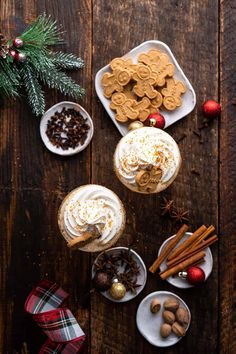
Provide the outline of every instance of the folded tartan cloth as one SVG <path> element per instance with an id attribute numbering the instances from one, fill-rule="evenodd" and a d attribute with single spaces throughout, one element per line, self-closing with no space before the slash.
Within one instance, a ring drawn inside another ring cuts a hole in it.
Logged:
<path id="1" fill-rule="evenodd" d="M 33 315 L 33 318 L 36 322 L 43 330 L 48 337 L 48 339 L 40 350 L 39 354 L 75 354 L 80 352 L 85 339 L 85 335 L 71 311 L 63 306 L 63 304 L 68 297 L 68 294 L 58 285 L 47 280 L 43 280 L 32 290 L 25 303 L 25 311 Z"/>

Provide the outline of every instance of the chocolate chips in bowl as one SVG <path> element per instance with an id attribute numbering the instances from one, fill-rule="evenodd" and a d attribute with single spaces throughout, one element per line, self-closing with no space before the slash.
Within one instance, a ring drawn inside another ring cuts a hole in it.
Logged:
<path id="1" fill-rule="evenodd" d="M 52 152 L 60 155 L 67 156 L 78 153 L 86 148 L 92 139 L 94 129 L 93 122 L 91 118 L 84 108 L 76 103 L 65 101 L 57 104 L 50 108 L 43 116 L 40 123 L 40 133 L 43 141 L 47 148 Z"/>

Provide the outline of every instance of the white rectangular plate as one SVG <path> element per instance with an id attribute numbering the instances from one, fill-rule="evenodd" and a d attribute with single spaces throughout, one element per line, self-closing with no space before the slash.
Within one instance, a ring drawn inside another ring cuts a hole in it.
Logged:
<path id="1" fill-rule="evenodd" d="M 181 81 L 185 84 L 187 90 L 182 96 L 182 105 L 174 111 L 160 110 L 160 114 L 161 112 L 165 118 L 166 123 L 165 128 L 166 128 L 187 115 L 194 109 L 196 102 L 196 95 L 194 90 L 192 86 L 182 70 L 170 49 L 166 44 L 160 41 L 155 40 L 151 40 L 142 43 L 123 56 L 123 58 L 131 58 L 135 64 L 137 63 L 137 59 L 140 54 L 148 51 L 152 49 L 157 49 L 169 56 L 170 60 L 175 66 L 175 71 L 174 78 L 175 78 Z M 98 96 L 104 107 L 118 129 L 123 136 L 127 134 L 128 130 L 128 123 L 119 123 L 115 118 L 115 112 L 110 109 L 110 99 L 107 99 L 103 94 L 103 88 L 101 84 L 102 77 L 105 72 L 112 72 L 108 64 L 98 71 L 95 78 L 95 88 Z"/>

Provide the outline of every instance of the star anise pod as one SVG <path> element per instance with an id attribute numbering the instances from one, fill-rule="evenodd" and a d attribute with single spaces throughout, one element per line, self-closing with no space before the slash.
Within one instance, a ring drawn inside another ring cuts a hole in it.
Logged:
<path id="1" fill-rule="evenodd" d="M 172 200 L 168 200 L 167 198 L 163 197 L 163 204 L 161 206 L 162 211 L 161 215 L 163 216 L 167 214 L 170 214 L 172 212 L 173 208 L 174 201 Z"/>
<path id="2" fill-rule="evenodd" d="M 171 218 L 175 220 L 176 222 L 183 223 L 189 221 L 188 216 L 189 212 L 188 210 L 180 209 L 176 209 L 176 208 L 172 210 L 171 214 Z"/>

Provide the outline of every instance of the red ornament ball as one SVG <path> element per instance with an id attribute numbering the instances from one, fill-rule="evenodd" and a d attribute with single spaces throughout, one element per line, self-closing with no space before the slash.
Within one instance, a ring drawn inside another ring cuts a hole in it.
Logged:
<path id="1" fill-rule="evenodd" d="M 195 266 L 191 267 L 187 270 L 187 279 L 190 284 L 195 285 L 199 284 L 203 282 L 204 282 L 205 278 L 205 274 L 203 270 L 199 267 L 193 267 Z"/>
<path id="2" fill-rule="evenodd" d="M 221 105 L 217 102 L 213 100 L 208 100 L 202 105 L 202 109 L 205 116 L 209 118 L 214 118 L 220 115 L 221 111 Z"/>
<path id="3" fill-rule="evenodd" d="M 10 51 L 9 49 L 9 55 L 14 59 L 15 59 L 17 52 L 16 51 L 11 49 Z"/>
<path id="4" fill-rule="evenodd" d="M 146 125 L 157 128 L 162 129 L 164 129 L 165 125 L 165 120 L 164 116 L 159 113 L 151 113 L 148 117 L 145 122 L 145 126 Z"/>
<path id="5" fill-rule="evenodd" d="M 16 37 L 13 41 L 13 46 L 17 48 L 19 48 L 23 46 L 23 40 L 22 39 L 17 37 L 17 39 Z"/>

